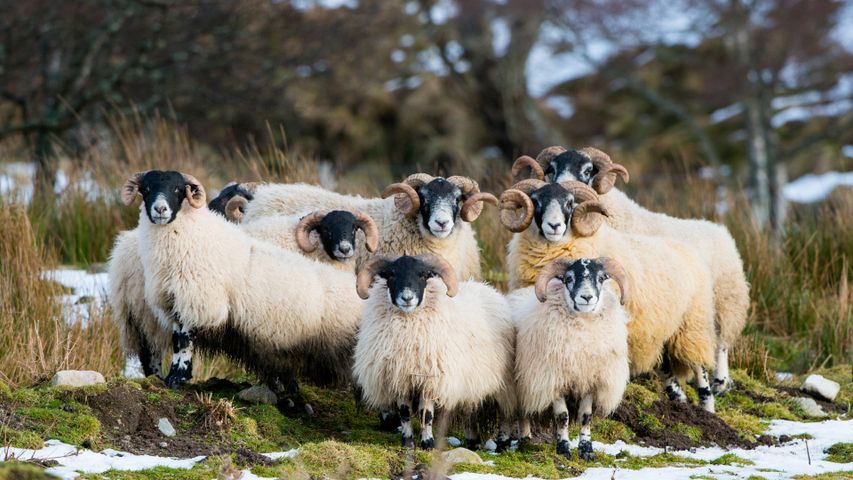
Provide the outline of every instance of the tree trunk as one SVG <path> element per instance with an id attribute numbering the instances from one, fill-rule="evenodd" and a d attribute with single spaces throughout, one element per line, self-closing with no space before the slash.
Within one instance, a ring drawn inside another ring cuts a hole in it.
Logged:
<path id="1" fill-rule="evenodd" d="M 47 131 L 37 131 L 35 141 L 33 147 L 35 170 L 35 174 L 33 180 L 33 201 L 50 198 L 54 192 L 57 171 L 56 158 L 53 151 L 53 147 L 50 135 Z"/>

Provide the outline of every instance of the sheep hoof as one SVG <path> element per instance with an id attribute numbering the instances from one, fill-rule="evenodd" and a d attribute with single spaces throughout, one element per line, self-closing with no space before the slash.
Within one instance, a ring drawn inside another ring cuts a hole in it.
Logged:
<path id="1" fill-rule="evenodd" d="M 400 419 L 398 415 L 392 414 L 388 412 L 380 412 L 378 416 L 379 416 L 379 431 L 395 433 L 399 431 L 400 425 Z"/>
<path id="2" fill-rule="evenodd" d="M 501 438 L 496 439 L 496 448 L 495 452 L 497 453 L 501 453 L 509 449 L 511 445 L 511 440 L 508 436 L 506 439 L 499 439 Z"/>
<path id="3" fill-rule="evenodd" d="M 466 438 L 466 448 L 472 451 L 475 451 L 480 449 L 481 445 L 480 439 L 478 438 L 474 438 L 470 439 Z"/>
<path id="4" fill-rule="evenodd" d="M 170 372 L 164 380 L 163 380 L 166 386 L 171 389 L 177 389 L 183 386 L 189 379 L 184 375 L 180 372 Z"/>
<path id="5" fill-rule="evenodd" d="M 408 436 L 404 435 L 402 437 L 402 446 L 406 448 L 414 448 L 414 440 L 412 436 Z"/>
<path id="6" fill-rule="evenodd" d="M 591 461 L 595 460 L 595 455 L 593 451 L 592 444 L 590 440 L 579 440 L 578 451 L 579 457 L 583 460 L 587 461 Z"/>
<path id="7" fill-rule="evenodd" d="M 568 440 L 558 440 L 556 447 L 556 453 L 564 456 L 567 458 L 571 458 L 571 452 Z"/>
<path id="8" fill-rule="evenodd" d="M 719 396 L 724 394 L 730 390 L 733 386 L 733 381 L 729 378 L 714 378 L 712 386 L 712 391 L 714 395 Z"/>
<path id="9" fill-rule="evenodd" d="M 518 439 L 517 451 L 522 452 L 529 450 L 533 444 L 532 440 L 530 436 L 525 436 Z"/>
<path id="10" fill-rule="evenodd" d="M 435 442 L 434 438 L 429 438 L 427 439 L 422 439 L 420 442 L 420 448 L 423 450 L 432 450 L 435 446 Z"/>

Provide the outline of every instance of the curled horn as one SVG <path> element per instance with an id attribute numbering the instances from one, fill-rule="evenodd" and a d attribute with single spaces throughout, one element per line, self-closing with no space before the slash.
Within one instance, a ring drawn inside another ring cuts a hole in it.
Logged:
<path id="1" fill-rule="evenodd" d="M 227 202 L 224 210 L 226 219 L 234 223 L 240 223 L 244 215 L 246 205 L 249 203 L 248 199 L 240 195 L 236 195 Z"/>
<path id="2" fill-rule="evenodd" d="M 206 206 L 206 193 L 201 183 L 194 176 L 187 174 L 182 174 L 186 183 L 186 199 L 189 205 L 197 209 L 201 208 Z"/>
<path id="3" fill-rule="evenodd" d="M 413 188 L 416 189 L 431 182 L 435 177 L 429 174 L 423 173 L 416 173 L 408 176 L 403 182 L 407 184 Z"/>
<path id="4" fill-rule="evenodd" d="M 619 262 L 609 257 L 598 257 L 597 261 L 603 265 L 605 273 L 618 284 L 621 292 L 620 303 L 624 306 L 630 297 L 630 284 L 626 272 Z"/>
<path id="5" fill-rule="evenodd" d="M 388 263 L 388 259 L 384 257 L 373 257 L 363 264 L 362 264 L 358 270 L 356 281 L 356 290 L 359 297 L 365 300 L 369 298 L 369 290 L 373 283 L 376 273 Z"/>
<path id="6" fill-rule="evenodd" d="M 626 168 L 620 164 L 613 162 L 607 154 L 600 150 L 592 147 L 586 147 L 578 151 L 582 154 L 589 158 L 598 171 L 591 181 L 591 185 L 598 193 L 603 194 L 609 192 L 615 184 L 617 176 L 622 179 L 623 182 L 628 183 L 629 179 L 629 174 Z"/>
<path id="7" fill-rule="evenodd" d="M 568 267 L 572 262 L 572 260 L 565 258 L 557 258 L 546 265 L 536 277 L 534 290 L 538 300 L 543 303 L 547 300 L 547 287 L 550 280 L 562 276 Z"/>
<path id="8" fill-rule="evenodd" d="M 575 197 L 576 203 L 582 203 L 588 201 L 599 201 L 599 196 L 595 190 L 582 182 L 572 180 L 560 182 L 560 185 L 570 192 Z"/>
<path id="9" fill-rule="evenodd" d="M 364 233 L 365 237 L 365 247 L 371 254 L 377 250 L 379 241 L 379 230 L 373 219 L 367 214 L 358 210 L 353 210 L 352 213 L 355 216 L 357 225 Z"/>
<path id="10" fill-rule="evenodd" d="M 534 178 L 540 180 L 544 180 L 545 176 L 544 169 L 536 160 L 529 156 L 523 155 L 515 160 L 512 166 L 512 170 L 511 171 L 513 178 L 517 178 L 525 168 L 530 168 L 530 178 Z"/>
<path id="11" fill-rule="evenodd" d="M 540 166 L 543 172 L 546 170 L 552 160 L 557 156 L 567 151 L 567 149 L 561 146 L 552 146 L 544 149 L 537 155 L 536 160 Z M 544 180 L 544 174 L 543 177 Z"/>
<path id="12" fill-rule="evenodd" d="M 324 209 L 319 211 L 315 211 L 303 217 L 296 226 L 295 233 L 295 240 L 300 249 L 307 253 L 310 253 L 317 249 L 317 244 L 311 240 L 310 235 L 311 231 L 316 229 L 327 213 Z"/>
<path id="13" fill-rule="evenodd" d="M 548 184 L 544 180 L 531 179 L 527 179 L 518 182 L 509 188 L 511 189 L 520 190 L 529 195 L 534 191 Z"/>
<path id="14" fill-rule="evenodd" d="M 126 205 L 131 205 L 134 201 L 138 193 L 139 183 L 148 171 L 141 171 L 128 178 L 121 191 L 121 196 L 122 202 Z"/>
<path id="15" fill-rule="evenodd" d="M 402 194 L 404 195 L 395 197 L 395 206 L 404 212 L 407 217 L 414 217 L 420 209 L 420 201 L 416 189 L 430 182 L 434 177 L 428 174 L 422 173 L 417 173 L 409 176 L 402 182 L 395 183 L 388 186 L 382 193 L 382 198 L 386 198 L 392 195 Z"/>
<path id="16" fill-rule="evenodd" d="M 493 194 L 484 192 L 477 192 L 466 199 L 461 208 L 461 217 L 463 221 L 472 222 L 478 218 L 482 211 L 484 203 L 488 203 L 498 207 L 500 201 Z"/>
<path id="17" fill-rule="evenodd" d="M 572 212 L 571 225 L 574 232 L 578 235 L 584 237 L 588 237 L 594 235 L 598 230 L 602 224 L 605 216 L 609 216 L 609 213 L 602 203 L 596 200 L 588 200 L 575 207 Z"/>
<path id="18" fill-rule="evenodd" d="M 528 228 L 532 221 L 534 214 L 534 207 L 532 202 L 527 193 L 522 190 L 511 188 L 502 193 L 500 200 L 500 221 L 506 228 L 515 233 L 521 232 Z M 522 212 L 517 212 L 520 207 Z"/>
<path id="19" fill-rule="evenodd" d="M 458 280 L 453 268 L 448 261 L 439 255 L 428 253 L 424 253 L 416 256 L 418 259 L 432 267 L 441 278 L 447 289 L 447 296 L 454 297 L 458 292 Z"/>

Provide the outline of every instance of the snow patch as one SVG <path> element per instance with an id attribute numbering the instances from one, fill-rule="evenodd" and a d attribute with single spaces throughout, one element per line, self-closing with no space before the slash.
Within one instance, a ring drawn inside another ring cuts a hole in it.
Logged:
<path id="1" fill-rule="evenodd" d="M 90 273 L 84 270 L 76 269 L 57 269 L 44 272 L 43 279 L 54 281 L 67 288 L 72 289 L 73 293 L 60 296 L 60 300 L 63 306 L 63 313 L 66 323 L 71 324 L 81 321 L 84 327 L 88 321 L 91 310 L 103 308 L 107 300 L 108 282 L 108 273 Z"/>
<path id="2" fill-rule="evenodd" d="M 839 186 L 853 187 L 853 172 L 847 172 L 843 173 L 833 171 L 822 174 L 807 174 L 789 183 L 783 187 L 783 195 L 790 201 L 801 203 L 814 203 L 824 200 Z"/>

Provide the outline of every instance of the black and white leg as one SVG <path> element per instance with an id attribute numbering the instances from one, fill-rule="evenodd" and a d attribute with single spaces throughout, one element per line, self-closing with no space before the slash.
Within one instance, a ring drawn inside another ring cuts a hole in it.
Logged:
<path id="1" fill-rule="evenodd" d="M 711 413 L 715 413 L 715 401 L 709 382 L 707 370 L 703 367 L 694 367 L 694 374 L 696 378 L 696 387 L 699 400 L 699 404 L 702 409 Z"/>
<path id="2" fill-rule="evenodd" d="M 512 422 L 506 418 L 502 418 L 496 440 L 496 452 L 499 453 L 503 452 L 509 449 L 512 441 L 511 437 L 512 427 Z"/>
<path id="3" fill-rule="evenodd" d="M 177 388 L 188 382 L 192 377 L 193 336 L 193 332 L 181 323 L 176 320 L 173 324 L 172 342 L 173 354 L 169 373 L 164 381 L 169 388 Z"/>
<path id="4" fill-rule="evenodd" d="M 580 431 L 578 447 L 578 453 L 580 458 L 584 460 L 591 461 L 595 459 L 595 457 L 592 446 L 591 433 L 592 407 L 593 399 L 591 395 L 587 395 L 582 398 L 579 405 L 577 419 L 580 426 Z"/>
<path id="5" fill-rule="evenodd" d="M 664 355 L 664 360 L 660 370 L 658 373 L 667 395 L 670 401 L 686 402 L 687 398 L 676 377 L 673 375 L 668 355 Z"/>
<path id="6" fill-rule="evenodd" d="M 569 431 L 569 415 L 567 406 L 564 397 L 554 401 L 552 405 L 555 422 L 556 452 L 568 458 L 571 456 L 568 433 Z"/>
<path id="7" fill-rule="evenodd" d="M 400 419 L 393 411 L 393 409 L 380 408 L 378 412 L 379 424 L 379 430 L 385 432 L 397 432 L 400 426 Z"/>
<path id="8" fill-rule="evenodd" d="M 529 417 L 523 416 L 519 421 L 519 427 L 518 431 L 519 441 L 519 448 L 522 448 L 527 445 L 531 444 L 531 421 Z"/>
<path id="9" fill-rule="evenodd" d="M 435 441 L 433 433 L 434 409 L 434 402 L 428 399 L 422 398 L 420 405 L 421 409 L 420 414 L 421 433 L 420 448 L 425 450 L 429 450 L 435 448 Z"/>
<path id="10" fill-rule="evenodd" d="M 414 447 L 413 432 L 411 413 L 411 400 L 408 399 L 404 400 L 398 401 L 398 411 L 400 419 L 401 429 L 401 438 L 403 447 L 412 448 Z"/>
<path id="11" fill-rule="evenodd" d="M 464 435 L 466 442 L 466 447 L 470 450 L 475 451 L 481 448 L 481 441 L 476 426 L 475 428 L 476 422 L 475 417 L 471 416 L 466 422 L 464 430 Z"/>
<path id="12" fill-rule="evenodd" d="M 730 377 L 728 361 L 728 347 L 721 344 L 717 346 L 716 355 L 716 364 L 712 386 L 712 390 L 715 395 L 720 395 L 728 391 L 731 387 L 733 383 Z"/>
<path id="13" fill-rule="evenodd" d="M 158 378 L 162 378 L 162 356 L 163 352 L 159 351 L 154 351 L 147 342 L 143 341 L 140 347 L 139 358 L 143 373 L 147 377 L 155 374 Z"/>

